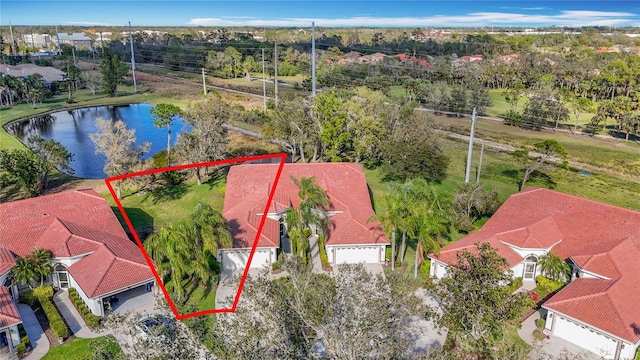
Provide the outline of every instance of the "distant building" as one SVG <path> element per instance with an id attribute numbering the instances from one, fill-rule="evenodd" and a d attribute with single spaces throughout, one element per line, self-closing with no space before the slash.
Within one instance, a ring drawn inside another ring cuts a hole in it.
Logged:
<path id="1" fill-rule="evenodd" d="M 57 43 L 59 39 L 60 45 L 65 44 L 79 48 L 92 49 L 93 47 L 91 38 L 87 36 L 82 33 L 75 33 L 71 34 L 63 33 L 59 33 L 52 39 Z"/>
<path id="2" fill-rule="evenodd" d="M 37 48 L 45 48 L 49 46 L 52 42 L 50 35 L 46 34 L 26 34 L 22 36 L 24 44 L 29 47 L 34 46 Z"/>
<path id="3" fill-rule="evenodd" d="M 64 72 L 61 71 L 52 67 L 44 66 L 39 66 L 32 64 L 21 64 L 14 66 L 4 64 L 0 64 L 0 73 L 16 77 L 26 77 L 34 74 L 38 74 L 42 76 L 46 86 L 51 88 L 52 84 L 64 80 Z"/>

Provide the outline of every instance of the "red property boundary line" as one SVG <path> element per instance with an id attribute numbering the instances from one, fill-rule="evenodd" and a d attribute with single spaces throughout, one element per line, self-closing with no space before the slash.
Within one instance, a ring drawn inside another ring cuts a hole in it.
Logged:
<path id="1" fill-rule="evenodd" d="M 161 288 L 166 299 L 171 309 L 178 320 L 182 320 L 193 317 L 202 315 L 220 313 L 230 313 L 235 312 L 246 280 L 253 257 L 257 247 L 258 240 L 262 232 L 270 204 L 272 202 L 278 182 L 286 160 L 286 153 L 262 155 L 199 163 L 175 166 L 153 169 L 132 173 L 115 176 L 104 180 L 138 246 L 142 253 L 156 280 L 156 282 Z M 180 314 L 170 296 L 159 276 L 151 259 L 147 253 L 140 239 L 115 192 L 111 182 L 134 177 L 170 171 L 189 169 L 193 168 L 200 167 L 230 164 L 276 158 L 280 159 L 278 170 L 260 221 L 256 236 L 253 243 L 250 254 L 231 308 L 203 310 L 186 314 Z"/>

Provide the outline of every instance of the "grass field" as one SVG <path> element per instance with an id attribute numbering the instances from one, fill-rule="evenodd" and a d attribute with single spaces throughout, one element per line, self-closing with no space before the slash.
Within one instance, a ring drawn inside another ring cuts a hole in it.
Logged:
<path id="1" fill-rule="evenodd" d="M 94 358 L 93 354 L 95 345 L 94 341 L 101 342 L 111 339 L 109 347 L 113 350 L 114 354 L 117 354 L 121 352 L 120 347 L 111 336 L 105 336 L 94 339 L 88 338 L 76 338 L 60 346 L 52 347 L 48 353 L 41 360 L 81 360 L 92 359 Z"/>
<path id="2" fill-rule="evenodd" d="M 34 116 L 65 109 L 94 106 L 111 105 L 121 105 L 133 103 L 171 103 L 182 107 L 186 106 L 186 102 L 147 92 L 142 92 L 134 93 L 132 86 L 120 86 L 116 97 L 110 97 L 106 94 L 99 93 L 93 96 L 89 90 L 81 90 L 75 93 L 73 98 L 76 102 L 72 104 L 67 104 L 67 94 L 56 95 L 48 99 L 44 100 L 42 104 L 38 104 L 36 109 L 32 109 L 29 105 L 23 103 L 10 107 L 4 107 L 0 108 L 0 125 L 4 125 L 15 120 Z M 10 135 L 2 128 L 0 131 L 0 149 L 10 149 L 23 147 L 17 139 Z"/>
<path id="3" fill-rule="evenodd" d="M 202 185 L 198 185 L 193 178 L 179 185 L 171 187 L 162 187 L 150 192 L 123 192 L 122 205 L 135 228 L 139 229 L 148 234 L 150 230 L 169 225 L 177 221 L 188 218 L 195 211 L 196 205 L 200 202 L 211 206 L 218 211 L 222 211 L 224 196 L 224 188 L 226 179 L 223 177 L 206 181 Z M 113 208 L 122 223 L 126 227 L 117 208 L 114 200 L 110 193 L 102 194 Z"/>
<path id="4" fill-rule="evenodd" d="M 640 180 L 640 145 L 636 143 L 571 134 L 566 132 L 555 132 L 551 130 L 534 131 L 506 125 L 500 122 L 481 119 L 476 124 L 476 137 L 511 145 L 517 147 L 530 147 L 535 143 L 547 139 L 555 139 L 564 146 L 568 154 L 568 159 L 610 170 L 611 174 L 628 175 Z M 469 119 L 443 116 L 432 116 L 437 124 L 444 129 L 458 133 L 468 135 L 470 131 Z"/>

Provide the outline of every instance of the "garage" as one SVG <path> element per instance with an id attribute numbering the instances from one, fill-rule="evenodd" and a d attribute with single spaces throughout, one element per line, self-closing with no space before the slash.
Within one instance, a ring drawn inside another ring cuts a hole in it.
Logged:
<path id="1" fill-rule="evenodd" d="M 242 249 L 238 250 L 221 250 L 223 270 L 241 270 L 245 268 L 250 254 L 250 249 Z M 250 268 L 260 268 L 270 266 L 272 262 L 272 259 L 276 259 L 275 252 L 275 248 L 262 249 L 258 248 L 255 252 L 251 263 Z"/>
<path id="2" fill-rule="evenodd" d="M 582 325 L 556 313 L 556 317 L 553 331 L 553 335 L 557 336 L 577 345 L 594 353 L 602 356 L 607 359 L 612 359 L 616 350 L 616 341 L 612 338 L 605 335 L 588 326 Z"/>
<path id="3" fill-rule="evenodd" d="M 333 247 L 335 254 L 335 264 L 350 263 L 381 263 L 381 246 L 359 246 L 357 247 Z"/>

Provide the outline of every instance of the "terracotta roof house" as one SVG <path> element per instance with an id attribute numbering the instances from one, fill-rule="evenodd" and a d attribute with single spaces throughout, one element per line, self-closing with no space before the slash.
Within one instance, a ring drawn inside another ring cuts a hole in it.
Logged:
<path id="1" fill-rule="evenodd" d="M 34 247 L 49 250 L 53 256 L 51 263 L 55 270 L 48 281 L 57 289 L 64 290 L 74 287 L 92 312 L 99 316 L 104 315 L 103 301 L 117 295 L 121 298 L 148 292 L 153 285 L 154 277 L 140 250 L 127 236 L 106 200 L 93 190 L 75 190 L 0 204 L 0 286 L 0 314 L 12 313 L 13 301 L 2 301 L 4 292 L 11 294 L 10 299 L 16 299 L 23 286 L 11 282 L 9 275 L 15 264 L 15 256 L 24 257 L 30 254 Z M 0 317 L 0 333 L 2 328 L 2 321 Z"/>
<path id="2" fill-rule="evenodd" d="M 475 242 L 488 242 L 507 260 L 515 277 L 522 277 L 525 282 L 534 280 L 540 273 L 537 263 L 539 257 L 552 252 L 570 263 L 572 270 L 572 280 L 561 290 L 542 305 L 547 310 L 545 332 L 573 343 L 606 359 L 631 359 L 640 345 L 640 246 L 640 212 L 614 206 L 550 190 L 533 187 L 511 196 L 479 231 L 441 249 L 440 255 L 430 254 L 431 262 L 430 275 L 441 279 L 446 274 L 448 266 L 455 265 L 457 252 L 463 249 L 473 251 Z"/>
<path id="3" fill-rule="evenodd" d="M 6 287 L 2 286 L 0 288 L 0 358 L 5 359 L 10 359 L 12 355 L 17 359 L 15 356 L 15 348 L 20 342 L 20 337 L 18 329 L 18 325 L 22 323 L 22 321 L 15 305 L 14 301 Z"/>
<path id="4" fill-rule="evenodd" d="M 364 173 L 358 164 L 350 163 L 323 163 L 293 164 L 285 164 L 268 211 L 263 230 L 258 240 L 256 252 L 250 266 L 251 268 L 269 266 L 276 261 L 279 251 L 290 252 L 284 216 L 288 208 L 299 206 L 298 188 L 291 179 L 315 176 L 317 185 L 324 189 L 330 201 L 330 205 L 325 209 L 331 223 L 325 243 L 328 259 L 331 264 L 352 263 L 383 263 L 385 259 L 385 249 L 389 242 L 377 222 L 366 222 L 374 214 Z M 230 224 L 234 242 L 233 248 L 219 250 L 218 259 L 226 270 L 240 269 L 246 267 L 248 257 L 278 169 L 279 164 L 244 164 L 231 167 L 227 179 L 223 215 Z M 321 230 L 314 230 L 316 236 Z"/>

